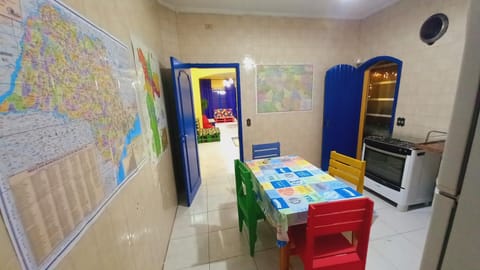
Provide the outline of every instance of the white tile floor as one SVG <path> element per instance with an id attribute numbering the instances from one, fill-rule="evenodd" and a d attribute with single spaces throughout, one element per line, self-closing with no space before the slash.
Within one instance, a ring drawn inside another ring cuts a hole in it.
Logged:
<path id="1" fill-rule="evenodd" d="M 231 138 L 237 136 L 236 124 L 229 123 L 217 124 L 221 129 L 221 142 L 199 144 L 199 151 L 202 179 L 203 183 L 191 207 L 179 206 L 168 249 L 164 269 L 221 270 L 278 269 L 279 252 L 275 245 L 275 234 L 274 229 L 264 222 L 259 222 L 258 235 L 254 258 L 249 256 L 247 234 L 239 232 L 235 197 L 234 172 L 233 160 L 238 157 L 238 149 L 233 143 Z M 431 213 L 431 207 L 417 209 L 406 212 L 399 212 L 394 207 L 366 191 L 365 193 L 375 201 L 375 210 L 378 216 L 372 227 L 367 264 L 367 270 L 415 270 L 419 268 L 424 243 Z M 301 261 L 296 257 L 291 257 L 291 269 L 303 269 Z"/>

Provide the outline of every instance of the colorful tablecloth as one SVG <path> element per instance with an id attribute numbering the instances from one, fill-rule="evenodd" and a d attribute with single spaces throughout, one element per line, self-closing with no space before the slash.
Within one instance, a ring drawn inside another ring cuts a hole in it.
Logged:
<path id="1" fill-rule="evenodd" d="M 306 223 L 307 219 L 309 204 L 358 197 L 362 196 L 361 194 L 341 180 L 335 178 L 298 156 L 290 155 L 267 159 L 258 159 L 245 162 L 255 176 L 256 180 L 253 185 L 257 196 L 257 201 L 265 214 L 269 222 L 277 228 L 277 239 L 280 241 L 288 241 L 287 231 L 289 226 Z"/>

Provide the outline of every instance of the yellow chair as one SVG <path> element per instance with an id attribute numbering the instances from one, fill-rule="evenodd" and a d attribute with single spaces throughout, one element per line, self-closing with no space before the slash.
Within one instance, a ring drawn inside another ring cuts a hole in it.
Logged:
<path id="1" fill-rule="evenodd" d="M 335 151 L 331 151 L 328 170 L 328 173 L 333 176 L 341 178 L 355 185 L 358 192 L 363 194 L 364 184 L 364 179 L 366 164 L 366 162 L 338 153 Z"/>

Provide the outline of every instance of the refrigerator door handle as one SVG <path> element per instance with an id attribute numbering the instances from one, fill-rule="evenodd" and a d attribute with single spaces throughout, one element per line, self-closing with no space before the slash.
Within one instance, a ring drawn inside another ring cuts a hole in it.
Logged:
<path id="1" fill-rule="evenodd" d="M 453 200 L 456 202 L 458 199 L 458 197 L 454 195 L 448 193 L 440 190 L 436 190 L 436 194 L 437 193 L 443 196 Z"/>

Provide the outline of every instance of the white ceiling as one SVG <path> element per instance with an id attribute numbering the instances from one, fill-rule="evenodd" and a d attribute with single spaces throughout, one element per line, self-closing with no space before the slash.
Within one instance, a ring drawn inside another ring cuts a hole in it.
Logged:
<path id="1" fill-rule="evenodd" d="M 254 15 L 288 16 L 293 17 L 324 18 L 349 19 L 363 19 L 400 0 L 157 0 L 158 2 L 180 12 L 206 13 L 225 14 Z"/>

